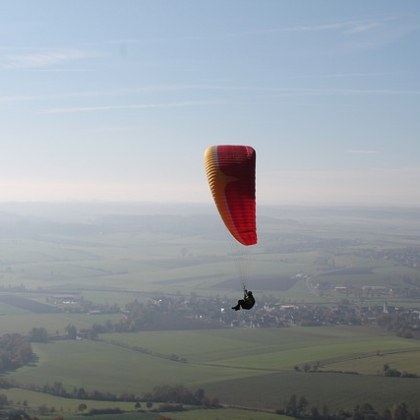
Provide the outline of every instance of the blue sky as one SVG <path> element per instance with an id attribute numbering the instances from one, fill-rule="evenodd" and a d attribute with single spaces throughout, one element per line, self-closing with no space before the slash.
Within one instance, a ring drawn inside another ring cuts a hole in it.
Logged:
<path id="1" fill-rule="evenodd" d="M 355 0 L 351 1 L 295 0 L 113 0 L 31 1 L 13 0 L 1 2 L 0 17 L 0 192 L 0 201 L 77 200 L 125 200 L 171 202 L 211 202 L 203 167 L 203 149 L 212 144 L 250 144 L 257 150 L 257 193 L 260 204 L 365 204 L 420 205 L 420 1 Z"/>

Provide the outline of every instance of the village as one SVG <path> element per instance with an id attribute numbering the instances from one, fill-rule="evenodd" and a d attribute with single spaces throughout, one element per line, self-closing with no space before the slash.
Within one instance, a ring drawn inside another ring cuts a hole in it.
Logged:
<path id="1" fill-rule="evenodd" d="M 373 325 L 393 331 L 398 335 L 408 338 L 420 338 L 420 307 L 399 307 L 380 300 L 368 303 L 361 302 L 355 303 L 344 297 L 335 304 L 281 302 L 269 296 L 262 295 L 253 309 L 249 311 L 242 310 L 237 312 L 232 309 L 233 302 L 224 297 L 211 298 L 198 296 L 193 294 L 187 297 L 166 295 L 161 294 L 142 302 L 135 300 L 121 308 L 117 304 L 109 305 L 96 305 L 86 300 L 81 296 L 56 296 L 48 298 L 49 304 L 53 303 L 61 311 L 88 313 L 92 316 L 102 314 L 122 314 L 119 321 L 107 322 L 102 325 L 96 324 L 89 330 L 79 332 L 79 336 L 89 338 L 103 332 L 133 332 L 143 330 L 225 328 L 245 327 L 250 328 L 284 328 L 298 326 L 348 326 Z"/>

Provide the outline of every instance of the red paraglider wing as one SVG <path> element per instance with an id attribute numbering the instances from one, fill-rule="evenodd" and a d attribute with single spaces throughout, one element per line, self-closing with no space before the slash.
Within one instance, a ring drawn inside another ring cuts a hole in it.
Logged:
<path id="1" fill-rule="evenodd" d="M 214 200 L 221 217 L 227 228 L 237 241 L 244 245 L 252 245 L 257 243 L 256 222 L 256 192 L 255 184 L 256 154 L 254 149 L 250 146 L 230 145 L 221 145 L 208 147 L 205 152 L 205 164 L 208 181 Z"/>

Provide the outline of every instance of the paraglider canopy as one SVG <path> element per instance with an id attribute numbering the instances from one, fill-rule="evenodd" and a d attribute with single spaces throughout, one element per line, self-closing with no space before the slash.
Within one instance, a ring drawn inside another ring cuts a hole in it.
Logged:
<path id="1" fill-rule="evenodd" d="M 256 219 L 256 194 L 255 182 L 256 154 L 254 149 L 250 146 L 238 145 L 218 145 L 207 148 L 205 152 L 205 166 L 210 189 L 217 208 L 224 223 L 229 231 L 237 241 L 246 246 L 257 244 Z"/>

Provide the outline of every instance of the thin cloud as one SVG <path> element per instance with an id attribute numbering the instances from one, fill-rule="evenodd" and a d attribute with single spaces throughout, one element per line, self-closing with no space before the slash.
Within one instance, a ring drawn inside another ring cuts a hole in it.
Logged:
<path id="1" fill-rule="evenodd" d="M 91 72 L 95 71 L 93 69 L 83 68 L 31 68 L 33 69 L 28 69 L 34 72 L 42 72 L 61 73 L 78 73 Z"/>
<path id="2" fill-rule="evenodd" d="M 7 70 L 13 70 L 32 69 L 52 67 L 68 62 L 82 60 L 82 59 L 98 57 L 97 53 L 88 52 L 80 50 L 55 50 L 51 51 L 28 53 L 8 55 L 0 61 L 0 69 Z"/>
<path id="3" fill-rule="evenodd" d="M 58 108 L 43 109 L 37 112 L 40 114 L 56 114 L 73 113 L 92 112 L 109 111 L 118 110 L 141 109 L 175 108 L 188 107 L 200 105 L 217 104 L 221 105 L 221 102 L 211 101 L 186 101 L 184 102 L 151 104 L 118 105 L 93 106 L 87 107 Z"/>
<path id="4" fill-rule="evenodd" d="M 372 20 L 342 21 L 330 22 L 308 25 L 302 24 L 298 24 L 286 27 L 248 31 L 229 35 L 250 35 L 289 32 L 295 32 L 299 33 L 308 32 L 320 32 L 337 31 L 345 33 L 358 33 L 370 31 L 382 26 L 386 22 L 394 20 L 394 18 L 382 18 L 384 19 Z"/>
<path id="5" fill-rule="evenodd" d="M 303 78 L 328 79 L 335 78 L 339 79 L 352 78 L 361 78 L 394 77 L 398 76 L 399 77 L 403 77 L 416 74 L 412 72 L 350 72 L 346 73 L 336 73 L 314 74 L 304 74 L 298 75 Z"/>
<path id="6" fill-rule="evenodd" d="M 354 22 L 350 21 L 348 22 L 337 22 L 314 25 L 298 25 L 284 28 L 280 31 L 289 32 L 309 32 L 332 31 L 344 31 L 348 32 L 357 31 L 357 28 L 361 28 L 362 26 L 360 22 Z M 369 27 L 375 27 L 378 25 L 371 22 Z M 365 22 L 364 26 L 366 29 L 367 25 Z"/>
<path id="7" fill-rule="evenodd" d="M 334 54 L 340 54 L 370 49 L 376 49 L 392 42 L 411 32 L 418 30 L 420 26 L 417 22 L 413 22 L 413 18 L 408 16 L 397 16 L 393 17 L 387 17 L 357 20 L 339 21 L 334 21 L 311 24 L 297 24 L 289 26 L 258 29 L 229 35 L 233 36 L 277 35 L 285 34 L 308 36 L 319 34 L 324 36 L 329 35 L 337 38 L 331 38 L 331 45 L 326 46 L 324 50 L 320 49 L 317 53 Z M 339 47 L 331 47 L 334 43 L 339 45 Z"/>
<path id="8" fill-rule="evenodd" d="M 288 93 L 312 95 L 320 95 L 324 96 L 333 95 L 407 95 L 411 95 L 415 96 L 420 95 L 420 90 L 410 90 L 388 89 L 348 89 L 344 88 L 340 89 L 333 88 L 335 89 L 290 89 Z M 286 88 L 283 92 L 287 93 Z"/>
<path id="9" fill-rule="evenodd" d="M 253 35 L 258 35 L 282 33 L 293 32 L 318 32 L 337 31 L 350 34 L 366 32 L 374 30 L 382 26 L 389 21 L 395 20 L 395 18 L 387 17 L 385 18 L 373 20 L 374 19 L 328 22 L 308 25 L 302 24 L 298 24 L 290 26 L 273 28 L 267 28 L 244 31 L 221 33 L 209 33 L 206 35 L 190 35 L 174 37 L 157 37 L 131 38 L 108 40 L 102 42 L 90 43 L 84 44 L 87 46 L 104 46 L 108 45 L 113 46 L 117 45 L 121 48 L 121 52 L 124 53 L 126 47 L 131 45 L 142 44 L 157 42 L 178 42 L 201 41 L 224 37 L 232 38 Z"/>
<path id="10" fill-rule="evenodd" d="M 163 103 L 155 104 L 89 106 L 77 107 L 65 107 L 50 109 L 41 109 L 38 113 L 55 113 L 109 110 L 116 109 L 172 107 L 177 106 L 207 105 L 232 104 L 249 104 L 249 101 L 236 101 L 233 96 L 235 92 L 250 92 L 256 95 L 270 93 L 270 98 L 283 97 L 330 96 L 420 96 L 420 90 L 384 89 L 348 89 L 344 88 L 340 89 L 334 88 L 330 89 L 290 88 L 239 85 L 181 84 L 179 85 L 159 85 L 139 87 L 134 87 L 130 89 L 120 89 L 105 91 L 89 91 L 65 93 L 59 93 L 51 95 L 32 95 L 0 96 L 0 103 L 15 102 L 34 102 L 38 101 L 77 98 L 96 98 L 115 97 L 129 95 L 133 97 L 145 93 L 162 92 L 219 92 L 223 95 L 222 99 L 210 101 L 185 101 L 172 104 L 167 104 Z M 257 104 L 255 97 L 251 103 Z M 231 93 L 229 97 L 224 95 Z"/>
<path id="11" fill-rule="evenodd" d="M 347 32 L 348 33 L 359 33 L 369 31 L 377 28 L 380 26 L 382 26 L 382 22 L 365 22 L 367 23 L 363 23 L 357 24 L 350 28 Z"/>

